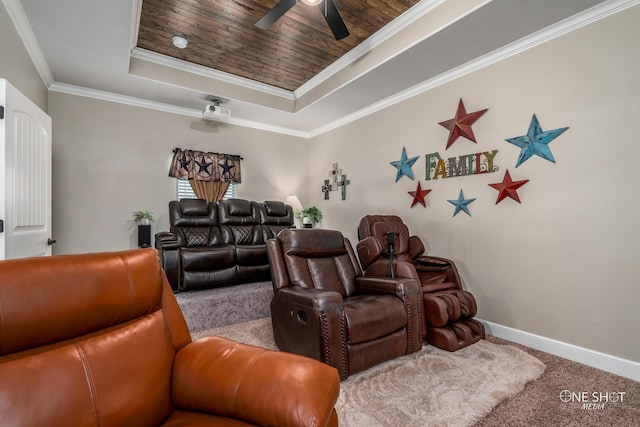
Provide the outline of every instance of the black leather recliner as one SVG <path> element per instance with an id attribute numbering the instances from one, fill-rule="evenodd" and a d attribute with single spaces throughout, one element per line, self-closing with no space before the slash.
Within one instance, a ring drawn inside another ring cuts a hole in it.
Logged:
<path id="1" fill-rule="evenodd" d="M 471 293 L 463 289 L 458 271 L 453 261 L 442 257 L 426 256 L 423 241 L 417 236 L 410 236 L 408 228 L 397 215 L 367 215 L 361 219 L 358 228 L 357 252 L 365 275 L 407 277 L 416 279 L 421 284 L 423 305 L 423 328 L 427 342 L 440 348 L 450 351 L 455 351 L 485 338 L 484 326 L 473 318 L 477 312 L 476 300 Z M 391 257 L 389 242 L 390 237 L 394 243 Z"/>
<path id="2" fill-rule="evenodd" d="M 282 202 L 270 201 L 262 203 L 240 199 L 223 200 L 216 203 L 198 199 L 184 199 L 169 203 L 170 231 L 157 233 L 155 243 L 165 272 L 174 291 L 186 291 L 219 287 L 270 280 L 270 273 L 265 242 L 281 229 L 292 227 L 294 222 L 292 208 Z"/>

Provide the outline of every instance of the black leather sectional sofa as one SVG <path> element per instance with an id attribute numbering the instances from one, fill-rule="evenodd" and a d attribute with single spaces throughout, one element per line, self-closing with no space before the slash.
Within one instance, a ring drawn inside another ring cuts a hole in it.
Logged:
<path id="1" fill-rule="evenodd" d="M 268 239 L 276 236 L 282 229 L 293 227 L 294 219 L 292 208 L 282 202 L 274 201 L 258 202 L 241 199 L 222 200 L 218 202 L 208 202 L 196 199 L 183 199 L 169 203 L 170 232 L 160 232 L 155 235 L 155 246 L 159 253 L 162 265 L 174 292 L 213 288 L 254 282 L 271 280 L 270 271 L 265 244 Z"/>

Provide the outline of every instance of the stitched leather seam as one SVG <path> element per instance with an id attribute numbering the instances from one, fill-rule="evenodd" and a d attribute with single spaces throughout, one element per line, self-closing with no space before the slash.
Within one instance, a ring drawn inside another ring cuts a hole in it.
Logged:
<path id="1" fill-rule="evenodd" d="M 347 353 L 347 344 L 345 340 L 346 333 L 344 320 L 345 320 L 344 312 L 344 308 L 341 308 L 340 313 L 340 333 L 342 350 L 344 355 L 348 354 Z M 348 369 L 346 359 L 344 356 L 342 358 L 342 366 L 344 378 L 348 377 Z"/>
<path id="2" fill-rule="evenodd" d="M 127 276 L 129 287 L 130 310 L 129 315 L 129 319 L 132 319 L 134 314 L 135 296 L 135 287 L 133 283 L 133 280 L 131 272 L 130 267 L 127 261 L 122 255 L 123 254 L 118 254 L 118 255 L 123 263 Z"/>
<path id="3" fill-rule="evenodd" d="M 408 341 L 407 346 L 407 354 L 412 353 L 413 351 L 413 341 L 412 336 L 413 326 L 411 314 L 410 302 L 406 293 L 404 287 L 401 288 L 403 302 L 405 306 L 407 317 L 407 337 Z"/>
<path id="4" fill-rule="evenodd" d="M 98 415 L 97 410 L 96 394 L 95 385 L 89 364 L 84 353 L 81 348 L 77 341 L 73 343 L 81 361 L 90 395 L 91 403 L 95 420 L 96 420 L 96 426 L 99 427 L 101 426 L 101 421 Z"/>
<path id="5" fill-rule="evenodd" d="M 4 311 L 2 307 L 2 300 L 0 297 L 0 355 L 3 355 L 5 352 L 5 344 L 4 329 L 3 325 L 4 325 L 3 315 Z"/>
<path id="6" fill-rule="evenodd" d="M 322 338 L 325 361 L 327 364 L 331 364 L 331 357 L 329 341 L 328 326 L 326 316 L 324 312 L 320 312 L 323 340 Z"/>
<path id="7" fill-rule="evenodd" d="M 418 294 L 417 300 L 418 318 L 419 319 L 421 320 L 423 316 L 422 309 L 423 302 L 422 300 L 423 298 L 421 290 Z M 422 329 L 422 321 L 419 321 L 419 327 L 418 325 L 420 339 L 422 339 L 424 332 Z"/>
<path id="8" fill-rule="evenodd" d="M 244 381 L 247 374 L 251 369 L 258 359 L 262 358 L 266 354 L 267 350 L 264 350 L 263 352 L 255 356 L 245 368 L 239 378 L 232 394 L 232 405 L 231 412 L 234 417 L 238 417 L 240 414 L 236 412 L 236 407 L 238 391 Z"/>

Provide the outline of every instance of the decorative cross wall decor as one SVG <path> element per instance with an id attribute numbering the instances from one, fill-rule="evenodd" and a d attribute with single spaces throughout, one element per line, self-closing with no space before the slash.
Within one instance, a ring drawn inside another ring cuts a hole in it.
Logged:
<path id="1" fill-rule="evenodd" d="M 350 181 L 346 179 L 346 175 L 340 175 L 340 179 L 337 183 L 337 187 L 341 187 L 341 196 L 342 200 L 346 200 L 346 186 L 350 184 Z"/>
<path id="2" fill-rule="evenodd" d="M 324 196 L 325 200 L 329 200 L 329 191 L 337 191 L 340 187 L 341 191 L 341 199 L 346 201 L 346 186 L 350 184 L 350 180 L 346 179 L 346 174 L 342 174 L 342 170 L 338 167 L 338 163 L 334 163 L 331 170 L 329 172 L 329 180 L 324 180 L 324 184 L 322 187 L 322 191 L 324 192 Z"/>
<path id="3" fill-rule="evenodd" d="M 328 180 L 324 180 L 324 185 L 322 186 L 322 190 L 324 193 L 324 199 L 327 200 L 329 199 L 329 191 L 331 191 L 330 181 L 327 179 Z"/>

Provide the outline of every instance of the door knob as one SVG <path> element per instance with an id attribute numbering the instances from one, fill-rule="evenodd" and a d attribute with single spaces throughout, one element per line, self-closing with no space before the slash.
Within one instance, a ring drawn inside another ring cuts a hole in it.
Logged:
<path id="1" fill-rule="evenodd" d="M 52 245 L 56 243 L 56 240 L 54 240 L 50 238 L 47 241 L 47 245 L 51 246 Z"/>

